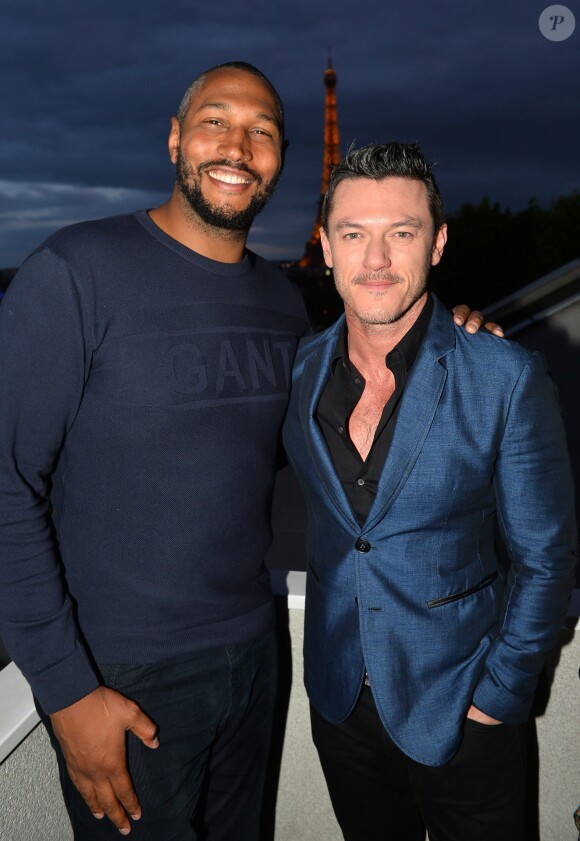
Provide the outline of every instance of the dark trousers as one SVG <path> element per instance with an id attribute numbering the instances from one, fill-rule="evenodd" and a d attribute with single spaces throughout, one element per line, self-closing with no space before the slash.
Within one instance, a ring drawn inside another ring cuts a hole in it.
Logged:
<path id="1" fill-rule="evenodd" d="M 213 841 L 257 841 L 259 834 L 260 812 L 276 691 L 276 669 L 277 655 L 275 633 L 257 641 L 199 652 L 157 665 L 128 666 L 112 665 L 100 666 L 105 684 L 136 701 L 158 725 L 160 748 L 151 751 L 129 732 L 127 740 L 128 767 L 142 808 L 142 819 L 133 823 L 130 837 L 136 841 L 193 841 L 198 838 Z M 44 715 L 57 755 L 64 797 L 74 831 L 75 841 L 119 839 L 119 832 L 108 819 L 96 820 L 70 780 L 58 743 L 51 732 L 50 721 Z"/>
<path id="2" fill-rule="evenodd" d="M 524 803 L 525 753 L 523 728 L 504 725 L 484 725 L 466 719 L 462 744 L 456 756 L 444 766 L 429 767 L 410 760 L 390 739 L 380 721 L 370 688 L 365 687 L 354 711 L 343 724 L 330 724 L 311 706 L 312 736 L 319 754 L 334 810 L 346 841 L 424 841 L 426 828 L 431 841 L 524 841 Z"/>

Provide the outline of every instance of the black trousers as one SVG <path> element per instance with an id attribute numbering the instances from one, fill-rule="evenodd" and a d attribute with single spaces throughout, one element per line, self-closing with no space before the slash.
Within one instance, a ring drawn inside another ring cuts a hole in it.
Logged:
<path id="1" fill-rule="evenodd" d="M 466 720 L 462 744 L 454 758 L 444 766 L 429 767 L 410 760 L 390 739 L 380 722 L 370 687 L 365 687 L 354 711 L 346 721 L 338 725 L 330 724 L 311 706 L 312 734 L 320 759 L 335 813 L 346 841 L 424 841 L 426 828 L 431 841 L 524 841 L 525 771 L 525 747 L 524 728 L 505 725 L 486 725 Z"/>
<path id="2" fill-rule="evenodd" d="M 129 666 L 123 665 L 100 666 L 106 684 L 137 701 L 145 712 L 158 724 L 160 747 L 151 751 L 129 732 L 127 739 L 128 767 L 142 807 L 142 818 L 131 825 L 130 841 L 258 841 L 260 830 L 260 810 L 268 757 L 273 712 L 276 693 L 277 654 L 275 633 L 271 632 L 265 637 L 254 641 L 197 652 L 158 664 Z M 69 778 L 64 759 L 48 718 L 40 711 L 57 754 L 63 793 L 76 841 L 112 841 L 122 836 L 107 818 L 96 820 Z"/>

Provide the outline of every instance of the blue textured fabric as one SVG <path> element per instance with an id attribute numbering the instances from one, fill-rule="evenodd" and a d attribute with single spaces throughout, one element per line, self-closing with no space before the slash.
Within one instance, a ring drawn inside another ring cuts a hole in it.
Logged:
<path id="1" fill-rule="evenodd" d="M 275 268 L 249 251 L 241 263 L 225 264 L 203 258 L 162 233 L 144 212 L 73 226 L 56 234 L 28 258 L 11 285 L 0 308 L 0 634 L 47 712 L 66 707 L 98 685 L 92 662 L 154 663 L 183 653 L 257 639 L 274 626 L 273 601 L 264 557 L 271 541 L 270 508 L 280 430 L 287 404 L 291 367 L 298 341 L 308 328 L 303 301 L 297 289 Z"/>
<path id="2" fill-rule="evenodd" d="M 541 356 L 484 331 L 472 337 L 454 325 L 451 315 L 436 299 L 432 320 L 404 392 L 393 440 L 367 522 L 359 527 L 337 476 L 313 414 L 325 383 L 340 324 L 304 342 L 296 358 L 291 399 L 283 439 L 306 499 L 309 513 L 305 659 L 305 681 L 312 703 L 331 723 L 345 720 L 357 702 L 366 666 L 381 719 L 392 740 L 408 755 L 427 766 L 448 762 L 458 748 L 464 717 L 471 703 L 492 717 L 513 724 L 526 720 L 545 653 L 555 645 L 573 583 L 576 535 L 571 474 L 557 397 Z M 512 557 L 507 576 L 494 550 L 494 526 L 499 522 Z M 355 545 L 360 538 L 368 542 L 360 552 Z"/>

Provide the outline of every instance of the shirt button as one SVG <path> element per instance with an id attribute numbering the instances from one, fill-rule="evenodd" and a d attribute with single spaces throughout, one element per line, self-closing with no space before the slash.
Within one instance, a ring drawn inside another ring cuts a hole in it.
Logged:
<path id="1" fill-rule="evenodd" d="M 344 430 L 342 426 L 338 426 L 338 433 L 341 434 L 342 434 Z"/>
<path id="2" fill-rule="evenodd" d="M 360 486 L 364 486 L 365 482 L 364 479 L 360 478 L 357 480 L 357 484 Z"/>
<path id="3" fill-rule="evenodd" d="M 369 552 L 371 548 L 371 544 L 367 540 L 359 538 L 355 543 L 355 547 L 359 552 L 364 553 Z"/>
<path id="4" fill-rule="evenodd" d="M 354 381 L 355 383 L 356 384 L 360 384 L 361 380 L 357 378 L 356 377 Z"/>

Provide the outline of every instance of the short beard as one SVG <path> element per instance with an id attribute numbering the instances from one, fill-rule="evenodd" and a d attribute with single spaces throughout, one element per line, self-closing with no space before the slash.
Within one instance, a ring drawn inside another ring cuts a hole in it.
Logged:
<path id="1" fill-rule="evenodd" d="M 192 211 L 208 226 L 241 235 L 247 234 L 255 218 L 263 209 L 276 189 L 280 173 L 264 184 L 260 175 L 243 164 L 237 164 L 224 160 L 205 162 L 199 166 L 195 175 L 192 165 L 182 155 L 179 148 L 176 165 L 176 184 Z M 203 171 L 216 166 L 226 166 L 251 175 L 257 183 L 257 190 L 244 210 L 235 210 L 227 203 L 220 207 L 209 204 L 204 197 L 200 186 Z"/>
<path id="2" fill-rule="evenodd" d="M 381 295 L 377 292 L 377 303 L 376 310 L 358 319 L 363 324 L 376 326 L 396 323 L 406 315 L 423 295 L 428 287 L 428 278 L 431 266 L 429 257 L 424 266 L 422 273 L 421 284 L 410 302 L 400 311 L 390 311 L 382 310 L 379 303 Z M 393 283 L 401 283 L 405 281 L 400 275 L 385 270 L 371 271 L 357 275 L 350 281 L 354 285 L 361 285 L 367 282 L 381 280 Z"/>

